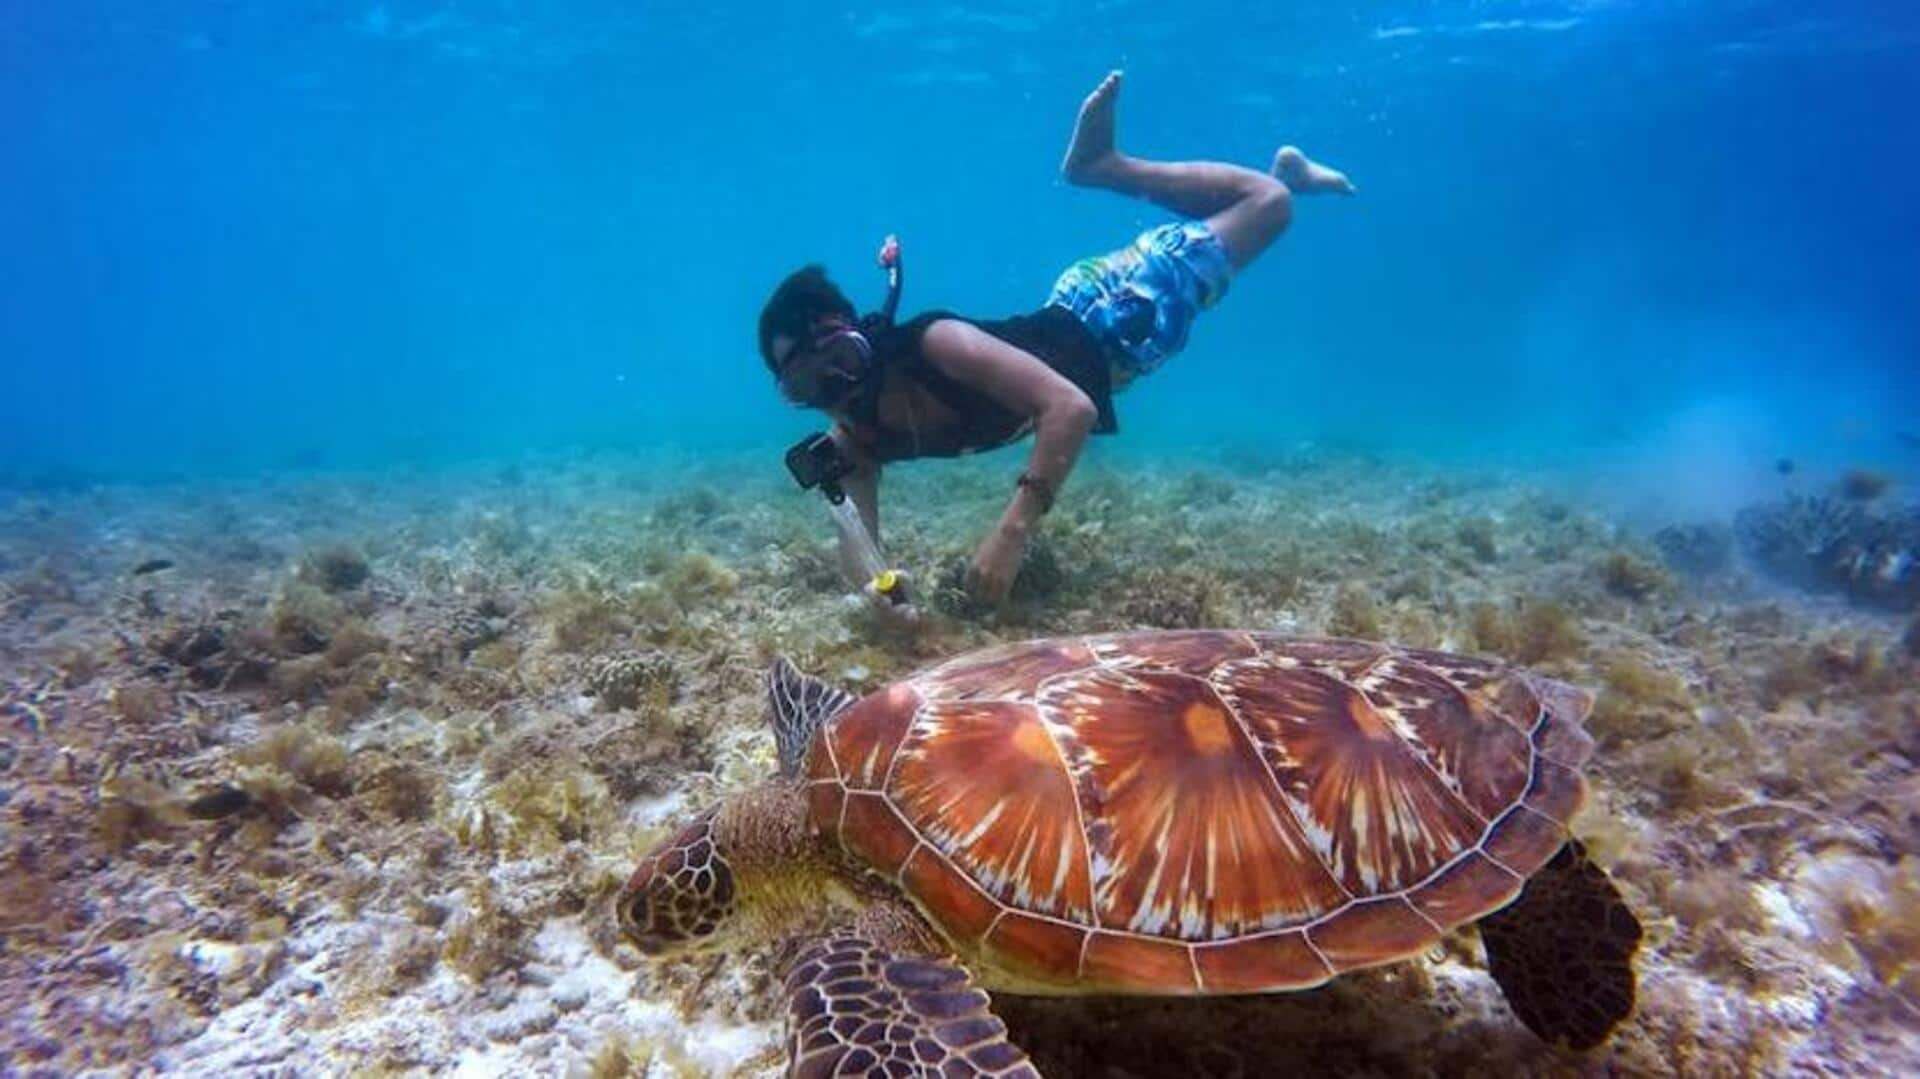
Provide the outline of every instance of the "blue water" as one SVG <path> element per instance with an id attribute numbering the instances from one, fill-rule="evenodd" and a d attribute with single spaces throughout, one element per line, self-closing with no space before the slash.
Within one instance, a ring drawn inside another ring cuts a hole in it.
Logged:
<path id="1" fill-rule="evenodd" d="M 8 0 L 0 9 L 0 455 L 7 469 L 215 475 L 311 462 L 354 467 L 501 457 L 573 447 L 766 447 L 770 459 L 810 422 L 776 397 L 754 352 L 754 320 L 767 290 L 793 266 L 819 259 L 865 304 L 880 299 L 871 251 L 885 232 L 902 235 L 911 267 L 907 310 L 937 305 L 989 317 L 1034 308 L 1066 262 L 1116 246 L 1163 215 L 1144 204 L 1064 186 L 1054 170 L 1078 100 L 1108 68 L 1125 68 L 1121 145 L 1135 153 L 1264 164 L 1287 141 L 1352 173 L 1360 199 L 1301 201 L 1293 229 L 1201 324 L 1187 353 L 1119 400 L 1124 437 L 1139 446 L 1306 439 L 1478 461 L 1667 453 L 1677 468 L 1709 456 L 1769 465 L 1776 455 L 1913 472 L 1920 391 L 1920 125 L 1920 9 L 1874 0 L 1707 0 L 1348 4 L 1087 3 L 833 5 L 616 3 Z"/>

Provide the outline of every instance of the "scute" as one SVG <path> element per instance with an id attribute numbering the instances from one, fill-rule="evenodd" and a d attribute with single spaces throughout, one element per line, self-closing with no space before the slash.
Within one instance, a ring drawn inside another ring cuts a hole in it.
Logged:
<path id="1" fill-rule="evenodd" d="M 1349 683 L 1319 670 L 1235 663 L 1218 679 L 1260 745 L 1284 801 L 1314 841 L 1315 852 L 1350 897 L 1361 898 L 1398 893 L 1422 881 L 1479 840 L 1487 822 L 1451 790 L 1423 753 L 1401 715 Z M 1527 779 L 1523 766 L 1515 772 L 1520 785 Z"/>
<path id="2" fill-rule="evenodd" d="M 888 792 L 927 843 L 1004 902 L 1021 909 L 1084 922 L 1089 917 L 1091 898 L 1085 837 L 1078 820 L 1075 791 L 1059 751 L 1032 705 L 989 700 L 933 702 L 921 709 L 900 752 Z"/>
<path id="3" fill-rule="evenodd" d="M 921 700 L 910 683 L 900 683 L 863 698 L 830 721 L 815 740 L 806 760 L 805 775 L 812 781 L 837 779 L 853 790 L 879 790 L 891 768 L 894 755 Z"/>
<path id="4" fill-rule="evenodd" d="M 913 681 L 929 699 L 944 700 L 1011 699 L 1030 700 L 1042 681 L 1052 676 L 1092 666 L 1097 661 L 1087 644 L 1076 639 L 1058 639 L 1011 644 L 964 655 L 914 677 Z"/>
<path id="5" fill-rule="evenodd" d="M 1102 663 L 1118 666 L 1161 669 L 1203 676 L 1224 661 L 1258 655 L 1258 649 L 1249 635 L 1241 632 L 1214 630 L 1154 631 L 1110 635 L 1092 638 L 1089 643 Z"/>
<path id="6" fill-rule="evenodd" d="M 1093 875 L 1100 926 L 1175 940 L 1217 940 L 1312 919 L 1345 899 L 1274 789 L 1274 783 L 1243 723 L 1208 682 L 1190 675 L 1144 668 L 1097 670 L 1059 683 L 1043 698 L 1042 710 L 1072 736 L 1076 785 L 1082 793 L 1082 811 L 1101 843 Z"/>

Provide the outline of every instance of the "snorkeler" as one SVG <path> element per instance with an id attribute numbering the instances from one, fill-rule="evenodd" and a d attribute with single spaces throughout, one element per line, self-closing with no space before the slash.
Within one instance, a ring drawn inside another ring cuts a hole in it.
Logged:
<path id="1" fill-rule="evenodd" d="M 1120 251 L 1075 263 L 1056 282 L 1046 305 L 1035 313 L 989 322 L 934 310 L 897 325 L 891 319 L 899 288 L 899 253 L 891 241 L 880 257 L 893 276 L 887 310 L 863 319 L 818 265 L 800 269 L 781 282 L 761 314 L 757 336 L 761 355 L 789 400 L 826 412 L 835 422 L 831 431 L 794 447 L 787 458 L 802 486 L 824 484 L 836 505 L 849 495 L 858 512 L 841 514 L 869 535 L 850 537 L 870 553 L 852 565 L 875 565 L 880 472 L 885 464 L 921 457 L 952 456 L 997 448 L 1032 434 L 1034 446 L 1003 514 L 972 555 L 967 588 L 977 602 L 998 603 L 1008 595 L 1032 530 L 1056 499 L 1089 433 L 1116 431 L 1111 396 L 1182 350 L 1196 315 L 1221 300 L 1234 273 L 1244 270 L 1287 228 L 1295 194 L 1353 193 L 1348 177 L 1284 145 L 1266 173 L 1217 162 L 1168 163 L 1127 156 L 1115 147 L 1115 114 L 1121 76 L 1116 70 L 1083 101 L 1061 170 L 1068 183 L 1142 197 L 1186 219 L 1149 229 Z M 851 539 L 842 527 L 843 557 Z"/>

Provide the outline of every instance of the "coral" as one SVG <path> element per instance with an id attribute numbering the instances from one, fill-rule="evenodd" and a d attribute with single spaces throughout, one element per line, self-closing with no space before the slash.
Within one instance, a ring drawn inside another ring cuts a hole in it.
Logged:
<path id="1" fill-rule="evenodd" d="M 1920 510 L 1879 513 L 1860 505 L 1814 496 L 1792 496 L 1781 501 L 1748 507 L 1735 516 L 1735 530 L 1744 551 L 1765 571 L 1783 582 L 1813 591 L 1838 592 L 1857 604 L 1908 611 L 1920 602 Z"/>
<path id="2" fill-rule="evenodd" d="M 595 664 L 588 678 L 589 689 L 606 709 L 633 709 L 645 704 L 662 708 L 670 702 L 678 684 L 678 674 L 670 658 L 662 652 L 649 651 L 602 658 Z"/>
<path id="3" fill-rule="evenodd" d="M 369 579 L 371 572 L 367 559 L 358 550 L 343 544 L 335 544 L 309 553 L 302 562 L 299 571 L 299 579 L 330 593 L 340 593 L 358 588 Z"/>
<path id="4" fill-rule="evenodd" d="M 1733 532 L 1725 526 L 1718 524 L 1676 524 L 1663 527 L 1653 534 L 1651 541 L 1667 566 L 1679 573 L 1694 577 L 1703 577 L 1722 572 L 1731 566 L 1733 551 Z"/>
<path id="5" fill-rule="evenodd" d="M 1628 552 L 1616 551 L 1603 558 L 1597 568 L 1602 584 L 1609 593 L 1629 600 L 1640 601 L 1647 599 L 1667 585 L 1667 577 L 1659 567 Z"/>

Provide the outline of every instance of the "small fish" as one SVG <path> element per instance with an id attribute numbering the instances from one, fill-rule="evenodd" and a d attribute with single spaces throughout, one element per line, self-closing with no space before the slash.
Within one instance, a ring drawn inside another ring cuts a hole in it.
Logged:
<path id="1" fill-rule="evenodd" d="M 132 574 L 138 576 L 168 570 L 174 567 L 175 563 L 169 559 L 161 558 L 154 558 L 142 562 L 132 569 Z"/>
<path id="2" fill-rule="evenodd" d="M 1895 431 L 1894 437 L 1900 444 L 1909 449 L 1920 450 L 1920 434 L 1910 430 Z"/>
<path id="3" fill-rule="evenodd" d="M 229 785 L 222 785 L 206 792 L 193 799 L 185 808 L 190 817 L 201 820 L 217 820 L 232 816 L 252 806 L 253 800 L 245 790 Z"/>
<path id="4" fill-rule="evenodd" d="M 1783 476 L 1790 475 L 1796 470 L 1797 466 L 1793 459 L 1782 457 L 1776 460 L 1774 468 L 1777 473 Z"/>

